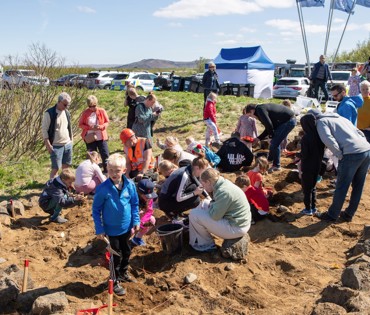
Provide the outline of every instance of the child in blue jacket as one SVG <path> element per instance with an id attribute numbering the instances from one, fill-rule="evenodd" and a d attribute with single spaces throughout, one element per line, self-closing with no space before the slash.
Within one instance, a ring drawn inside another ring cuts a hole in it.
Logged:
<path id="1" fill-rule="evenodd" d="M 129 276 L 128 272 L 129 258 L 131 253 L 130 240 L 132 227 L 138 233 L 140 225 L 139 208 L 139 201 L 136 189 L 135 184 L 124 176 L 126 169 L 126 162 L 125 157 L 120 154 L 114 154 L 109 157 L 107 167 L 109 178 L 97 187 L 92 208 L 92 214 L 95 226 L 96 235 L 101 238 L 108 236 L 112 249 L 119 253 L 121 256 L 112 255 L 114 270 L 111 270 L 111 277 L 114 282 L 114 293 L 118 295 L 123 295 L 127 292 L 120 284 L 120 282 L 137 282 Z"/>

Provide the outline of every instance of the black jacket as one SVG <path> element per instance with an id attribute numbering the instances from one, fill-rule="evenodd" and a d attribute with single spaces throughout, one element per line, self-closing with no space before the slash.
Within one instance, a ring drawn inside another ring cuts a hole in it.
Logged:
<path id="1" fill-rule="evenodd" d="M 209 70 L 205 72 L 203 76 L 202 83 L 204 89 L 207 90 L 217 91 L 219 89 L 220 85 L 218 81 L 218 76 L 217 72 L 213 72 Z M 214 78 L 216 86 L 216 90 L 215 88 L 212 88 L 212 77 Z"/>

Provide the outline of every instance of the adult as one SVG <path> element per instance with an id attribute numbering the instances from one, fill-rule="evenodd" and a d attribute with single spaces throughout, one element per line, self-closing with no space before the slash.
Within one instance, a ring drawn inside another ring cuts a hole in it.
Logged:
<path id="1" fill-rule="evenodd" d="M 96 187 L 106 180 L 105 176 L 98 165 L 99 161 L 99 155 L 97 151 L 87 152 L 87 159 L 80 163 L 76 170 L 75 188 L 78 193 L 90 194 L 94 194 Z"/>
<path id="2" fill-rule="evenodd" d="M 328 92 L 327 89 L 327 82 L 329 79 L 332 83 L 332 78 L 330 70 L 328 64 L 324 63 L 326 59 L 324 55 L 321 55 L 319 59 L 321 60 L 315 64 L 311 75 L 310 78 L 313 82 L 314 86 L 314 90 L 315 98 L 319 100 L 319 89 L 320 87 L 323 92 L 327 101 L 329 98 Z"/>
<path id="3" fill-rule="evenodd" d="M 71 102 L 71 98 L 69 94 L 63 91 L 58 97 L 58 100 L 56 105 L 50 108 L 44 113 L 42 123 L 42 134 L 45 146 L 50 155 L 51 163 L 50 179 L 54 178 L 60 168 L 65 169 L 72 165 L 73 143 L 73 138 L 71 120 L 71 115 L 67 109 Z"/>
<path id="4" fill-rule="evenodd" d="M 165 149 L 162 155 L 162 159 L 167 160 L 180 167 L 190 165 L 196 157 L 196 156 L 192 154 L 185 151 L 179 151 L 174 148 L 168 148 L 166 149 Z"/>
<path id="5" fill-rule="evenodd" d="M 336 112 L 341 116 L 348 119 L 355 127 L 357 124 L 357 108 L 362 107 L 363 103 L 363 99 L 361 95 L 351 96 L 346 96 L 346 89 L 343 84 L 336 84 L 331 87 L 331 94 L 334 100 L 338 101 L 339 103 L 336 108 Z"/>
<path id="6" fill-rule="evenodd" d="M 149 140 L 145 138 L 140 137 L 136 137 L 135 133 L 130 129 L 126 128 L 121 131 L 120 138 L 124 147 L 124 151 L 126 155 L 127 164 L 126 165 L 126 177 L 131 178 L 135 178 L 138 180 L 142 178 L 145 175 L 151 174 L 154 167 L 155 160 L 153 156 L 152 146 Z"/>
<path id="7" fill-rule="evenodd" d="M 208 65 L 208 70 L 203 74 L 202 83 L 204 91 L 204 106 L 205 104 L 208 96 L 210 92 L 218 93 L 220 86 L 218 79 L 218 75 L 216 71 L 216 67 L 215 63 L 211 62 Z"/>
<path id="8" fill-rule="evenodd" d="M 240 139 L 240 135 L 238 132 L 234 132 L 229 139 L 223 142 L 222 147 L 218 150 L 217 154 L 220 158 L 220 162 L 218 165 L 219 169 L 224 172 L 234 172 L 239 170 L 243 167 L 250 166 L 253 161 L 254 155 L 248 147 L 247 143 Z"/>
<path id="9" fill-rule="evenodd" d="M 362 70 L 361 74 L 365 77 L 367 81 L 370 81 L 370 57 L 369 57 L 367 62 L 365 62 L 365 63 Z"/>
<path id="10" fill-rule="evenodd" d="M 108 116 L 106 112 L 103 108 L 98 107 L 98 100 L 96 96 L 92 95 L 87 97 L 87 104 L 88 108 L 82 112 L 80 118 L 79 122 L 79 126 L 82 130 L 81 137 L 85 141 L 86 145 L 88 151 L 96 151 L 98 150 L 101 156 L 103 164 L 104 173 L 107 173 L 107 160 L 109 157 L 108 138 L 107 129 L 109 124 L 109 120 Z"/>
<path id="11" fill-rule="evenodd" d="M 366 139 L 370 142 L 370 82 L 366 80 L 360 84 L 360 89 L 364 102 L 362 107 L 358 109 L 358 115 L 357 128 L 359 128 L 365 135 Z"/>
<path id="12" fill-rule="evenodd" d="M 145 101 L 145 97 L 143 96 L 139 96 L 135 88 L 136 87 L 130 87 L 129 89 L 128 87 L 127 95 L 125 100 L 125 104 L 129 107 L 128 111 L 127 120 L 127 128 L 132 129 L 132 127 L 135 121 L 135 109 L 137 104 Z"/>
<path id="13" fill-rule="evenodd" d="M 204 202 L 190 212 L 189 217 L 189 243 L 196 251 L 209 251 L 217 248 L 216 247 L 212 234 L 223 239 L 234 239 L 242 237 L 248 233 L 251 223 L 251 215 L 250 206 L 243 191 L 230 181 L 220 176 L 218 171 L 214 169 L 208 169 L 201 174 L 200 179 L 201 183 L 206 191 L 213 194 L 213 199 L 210 203 Z"/>
<path id="14" fill-rule="evenodd" d="M 270 166 L 269 172 L 280 171 L 280 156 L 281 152 L 280 143 L 286 138 L 290 132 L 296 125 L 296 120 L 294 112 L 289 108 L 283 105 L 270 103 L 268 104 L 262 104 L 258 105 L 252 104 L 247 105 L 246 112 L 251 114 L 260 121 L 265 128 L 263 132 L 255 139 L 255 142 L 262 140 L 269 136 L 271 137 L 270 147 L 269 148 L 268 161 L 273 163 L 271 167 Z"/>
<path id="15" fill-rule="evenodd" d="M 135 110 L 135 121 L 132 127 L 132 129 L 138 137 L 147 138 L 152 144 L 152 131 L 151 133 L 152 122 L 157 120 L 161 112 L 153 112 L 152 108 L 153 108 L 157 100 L 155 95 L 150 92 L 143 102 L 137 104 Z"/>
<path id="16" fill-rule="evenodd" d="M 169 75 L 169 79 L 171 80 L 175 74 L 175 72 L 173 69 Z"/>
<path id="17" fill-rule="evenodd" d="M 337 181 L 332 203 L 328 211 L 316 214 L 320 219 L 330 221 L 335 221 L 339 216 L 346 221 L 351 221 L 357 209 L 362 193 L 367 173 L 370 163 L 370 145 L 366 140 L 362 132 L 357 129 L 348 119 L 340 116 L 336 113 L 329 113 L 323 114 L 316 110 L 312 111 L 317 120 L 316 124 L 319 135 L 322 141 L 328 148 L 339 160 L 337 171 Z M 349 188 L 352 183 L 352 189 L 349 204 L 345 211 L 341 211 Z"/>
<path id="18" fill-rule="evenodd" d="M 185 211 L 197 207 L 200 203 L 200 196 L 203 192 L 203 188 L 200 185 L 198 178 L 202 172 L 206 170 L 209 166 L 209 164 L 207 160 L 203 158 L 197 158 L 193 160 L 192 164 L 173 171 L 163 184 L 158 199 L 158 204 L 160 209 L 165 212 L 168 217 L 172 219 L 176 217 Z"/>

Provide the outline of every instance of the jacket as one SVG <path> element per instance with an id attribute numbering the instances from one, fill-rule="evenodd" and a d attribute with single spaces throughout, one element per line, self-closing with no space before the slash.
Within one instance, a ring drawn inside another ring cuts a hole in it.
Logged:
<path id="1" fill-rule="evenodd" d="M 127 158 L 131 165 L 131 170 L 137 170 L 141 171 L 143 169 L 144 159 L 144 153 L 145 143 L 148 139 L 138 137 L 137 140 L 138 138 L 137 145 L 136 143 L 134 150 L 132 147 L 128 148 L 125 147 L 124 150 L 126 154 Z M 153 168 L 155 160 L 152 156 L 152 159 L 149 165 L 149 169 Z"/>
<path id="2" fill-rule="evenodd" d="M 109 236 L 117 236 L 128 232 L 132 227 L 140 224 L 139 209 L 139 200 L 135 185 L 132 181 L 123 176 L 122 175 L 123 184 L 122 191 L 118 191 L 111 179 L 108 179 L 97 187 L 92 207 L 92 214 L 95 227 L 96 235 L 104 233 Z"/>
<path id="3" fill-rule="evenodd" d="M 205 120 L 210 119 L 216 124 L 217 124 L 216 119 L 216 102 L 209 99 L 207 99 L 206 102 L 204 109 L 203 118 Z"/>
<path id="4" fill-rule="evenodd" d="M 145 138 L 152 139 L 151 129 L 152 123 L 152 122 L 157 120 L 159 116 L 157 116 L 153 115 L 153 112 L 151 108 L 146 107 L 144 103 L 138 103 L 136 107 L 135 108 L 135 121 L 131 129 L 135 132 L 136 136 Z"/>
<path id="5" fill-rule="evenodd" d="M 213 199 L 210 204 L 209 210 L 210 217 L 214 220 L 218 221 L 222 219 L 225 219 L 229 221 L 230 225 L 238 227 L 243 227 L 247 226 L 251 224 L 251 217 L 250 206 L 246 198 L 244 193 L 241 189 L 231 182 L 223 177 L 219 177 L 217 181 L 214 186 Z"/>
<path id="6" fill-rule="evenodd" d="M 48 137 L 50 144 L 53 144 L 55 132 L 55 127 L 57 116 L 56 108 L 57 106 L 56 104 L 54 107 L 50 108 L 46 111 L 49 114 L 50 118 L 50 124 L 48 130 Z M 68 110 L 65 110 L 66 115 L 68 123 L 68 131 L 70 139 L 72 140 L 73 137 L 71 123 L 71 116 Z"/>
<path id="7" fill-rule="evenodd" d="M 106 112 L 103 108 L 98 108 L 97 106 L 96 111 L 96 112 L 98 123 L 101 129 L 100 130 L 102 133 L 103 140 L 108 140 L 107 128 L 109 124 L 109 120 L 108 116 Z M 79 126 L 82 130 L 81 136 L 83 140 L 85 138 L 86 134 L 91 128 L 88 124 L 88 119 L 93 112 L 89 109 L 86 109 L 86 110 L 82 112 L 79 122 Z"/>
<path id="8" fill-rule="evenodd" d="M 205 72 L 202 79 L 202 84 L 204 89 L 207 90 L 217 91 L 220 87 L 220 85 L 218 81 L 218 76 L 217 72 L 213 72 L 209 70 Z M 213 83 L 213 88 L 212 86 Z"/>
<path id="9" fill-rule="evenodd" d="M 311 75 L 311 79 L 316 81 L 318 73 L 321 66 L 322 65 L 321 62 L 317 62 L 314 66 L 313 71 Z M 329 80 L 329 79 L 332 80 L 331 74 L 330 71 L 328 64 L 325 63 L 323 64 L 324 68 L 324 80 L 325 82 Z"/>
<path id="10" fill-rule="evenodd" d="M 339 115 L 348 119 L 355 127 L 357 124 L 357 115 L 358 117 L 357 109 L 362 107 L 364 102 L 362 95 L 358 95 L 354 96 L 345 96 L 339 104 L 336 110 Z"/>

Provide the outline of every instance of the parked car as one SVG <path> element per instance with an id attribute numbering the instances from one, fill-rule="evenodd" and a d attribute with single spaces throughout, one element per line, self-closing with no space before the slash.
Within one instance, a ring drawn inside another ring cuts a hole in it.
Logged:
<path id="1" fill-rule="evenodd" d="M 124 72 L 124 73 L 117 74 L 113 79 L 111 83 L 111 90 L 116 90 L 120 91 L 125 90 L 125 80 L 128 79 L 137 74 L 137 72 L 133 72 L 129 73 L 128 72 Z"/>
<path id="2" fill-rule="evenodd" d="M 91 71 L 87 76 L 85 83 L 87 88 L 92 89 L 110 89 L 111 87 L 111 83 L 113 79 L 116 75 L 120 73 L 119 71 Z"/>
<path id="3" fill-rule="evenodd" d="M 87 75 L 78 75 L 69 80 L 69 86 L 71 86 L 81 88 L 85 86 L 85 82 L 87 77 Z"/>
<path id="4" fill-rule="evenodd" d="M 273 88 L 273 97 L 278 98 L 295 98 L 300 95 L 305 97 L 310 86 L 310 83 L 308 78 L 303 77 L 297 78 L 285 77 L 280 79 L 276 82 L 276 83 Z"/>
<path id="5" fill-rule="evenodd" d="M 70 80 L 78 75 L 76 74 L 70 74 L 63 76 L 55 80 L 50 81 L 50 84 L 56 86 L 69 86 L 70 84 Z"/>
<path id="6" fill-rule="evenodd" d="M 133 84 L 138 91 L 151 91 L 154 89 L 155 85 L 154 81 L 157 77 L 155 74 L 151 73 L 139 73 L 141 74 L 136 74 L 131 77 L 133 78 L 129 78 L 124 80 L 125 84 L 123 85 L 125 85 L 124 89 L 126 89 L 126 87 L 129 83 Z"/>
<path id="7" fill-rule="evenodd" d="M 351 75 L 351 71 L 331 71 L 332 78 L 333 84 L 342 84 L 347 87 L 348 87 L 348 80 Z"/>
<path id="8" fill-rule="evenodd" d="M 23 87 L 32 85 L 36 85 L 49 86 L 50 82 L 48 78 L 37 75 L 34 70 L 12 69 L 4 72 L 2 79 L 2 83 L 4 87 L 8 88 Z"/>

